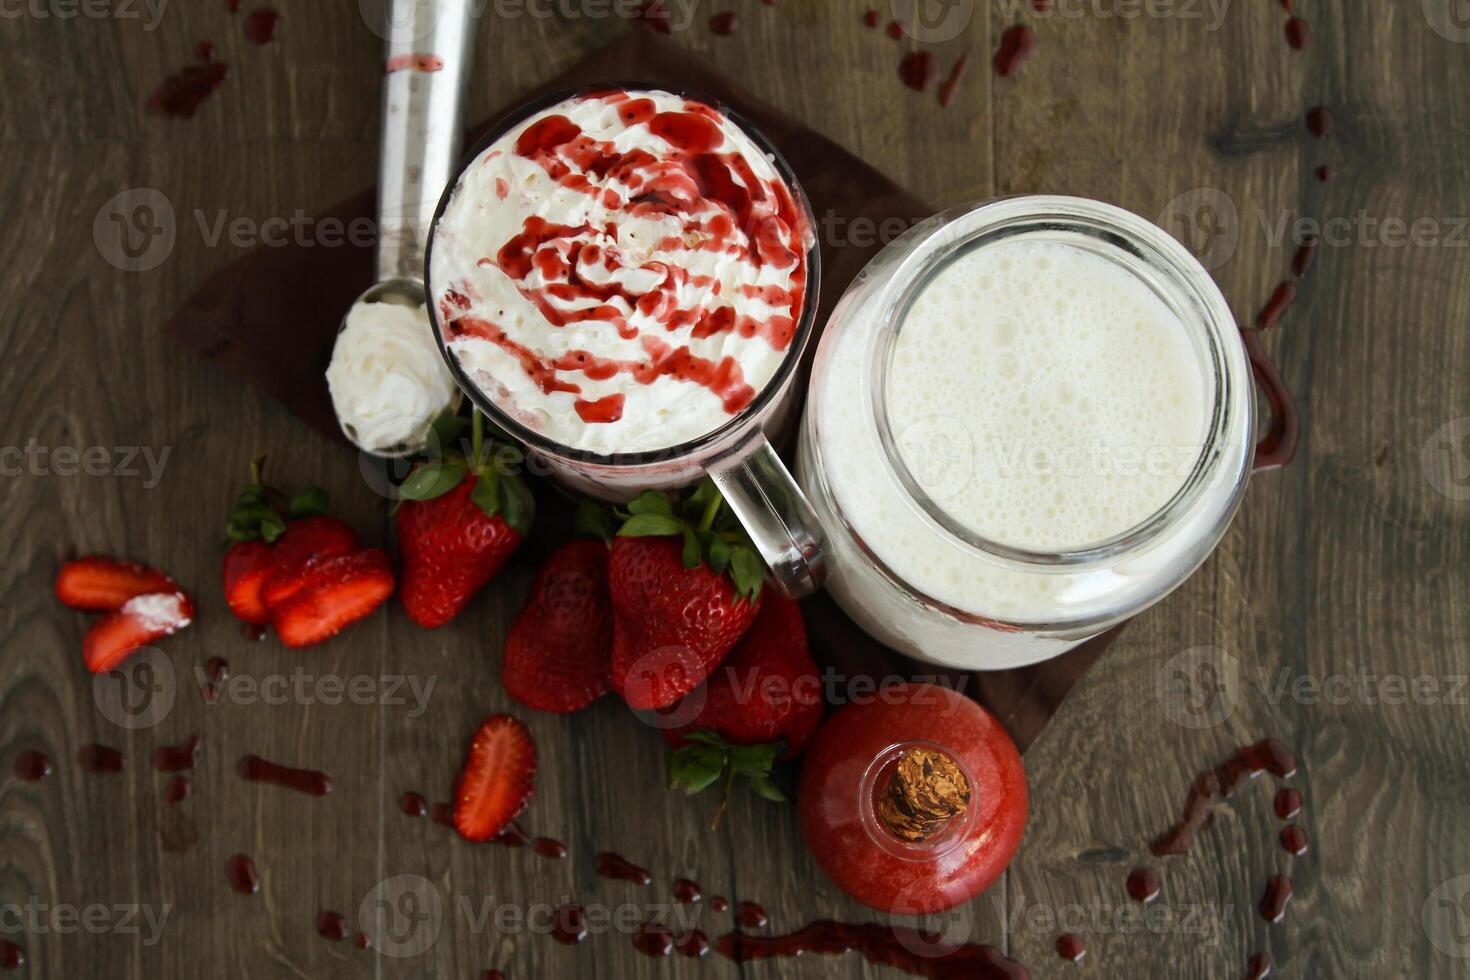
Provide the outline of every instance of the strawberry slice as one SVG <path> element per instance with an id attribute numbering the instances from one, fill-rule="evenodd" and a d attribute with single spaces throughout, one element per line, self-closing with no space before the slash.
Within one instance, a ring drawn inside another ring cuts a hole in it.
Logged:
<path id="1" fill-rule="evenodd" d="M 378 548 L 348 554 L 311 558 L 293 579 L 296 585 L 289 597 L 269 607 L 272 625 L 285 647 L 304 647 L 323 642 L 348 625 L 369 615 L 393 593 L 395 581 L 387 553 Z"/>
<path id="2" fill-rule="evenodd" d="M 360 545 L 356 534 L 349 526 L 336 518 L 320 516 L 293 521 L 274 545 L 275 568 L 265 580 L 260 595 L 261 601 L 266 609 L 272 609 L 296 593 L 305 583 L 304 567 L 311 559 L 347 554 L 357 551 Z"/>
<path id="3" fill-rule="evenodd" d="M 132 598 L 150 593 L 171 592 L 178 586 L 165 574 L 141 563 L 102 556 L 88 556 L 66 563 L 61 569 L 55 584 L 55 593 L 62 603 L 72 608 L 97 611 L 116 611 Z"/>
<path id="4" fill-rule="evenodd" d="M 117 611 L 102 618 L 89 630 L 84 640 L 84 659 L 88 669 L 95 673 L 104 673 L 114 668 L 136 650 L 189 625 L 194 615 L 193 602 L 185 592 L 175 591 L 145 594 L 128 599 Z"/>
<path id="5" fill-rule="evenodd" d="M 262 597 L 262 587 L 276 568 L 276 558 L 271 547 L 259 540 L 236 543 L 226 553 L 222 567 L 222 579 L 226 600 L 232 611 L 237 617 L 251 624 L 262 625 L 269 621 L 269 614 Z"/>
<path id="6" fill-rule="evenodd" d="M 496 715 L 488 718 L 481 724 L 470 745 L 466 761 L 457 781 L 453 821 L 457 832 L 467 840 L 481 842 L 493 839 L 523 810 L 533 793 L 536 762 L 535 746 L 530 733 L 522 723 L 507 715 Z"/>

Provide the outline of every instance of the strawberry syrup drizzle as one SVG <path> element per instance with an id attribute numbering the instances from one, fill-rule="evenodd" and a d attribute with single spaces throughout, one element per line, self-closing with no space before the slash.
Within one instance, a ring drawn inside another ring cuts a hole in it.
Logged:
<path id="1" fill-rule="evenodd" d="M 200 747 L 200 737 L 194 734 L 178 746 L 165 746 L 155 749 L 153 759 L 154 769 L 160 772 L 176 773 L 192 770 L 197 766 Z"/>
<path id="2" fill-rule="evenodd" d="M 914 975 L 939 980 L 1029 980 L 1030 975 L 1025 967 L 988 945 L 964 944 L 944 952 L 935 943 L 933 937 L 907 926 L 873 923 L 855 925 L 820 919 L 793 933 L 776 937 L 752 936 L 738 930 L 716 939 L 714 949 L 728 959 L 740 963 L 810 954 L 835 955 L 850 951 L 857 951 L 871 964 L 895 967 Z"/>
<path id="3" fill-rule="evenodd" d="M 630 882 L 639 885 L 648 885 L 653 879 L 647 870 L 628 861 L 615 853 L 604 852 L 597 855 L 595 859 L 595 867 L 598 874 L 605 878 Z"/>
<path id="4" fill-rule="evenodd" d="M 254 895 L 259 891 L 260 883 L 258 872 L 252 860 L 243 854 L 236 854 L 229 859 L 226 866 L 227 877 L 233 890 L 243 895 Z"/>
<path id="5" fill-rule="evenodd" d="M 641 336 L 633 318 L 673 331 L 688 330 L 696 340 L 728 332 L 762 339 L 779 352 L 790 347 L 805 297 L 807 220 L 783 180 L 760 181 L 743 155 L 717 152 L 725 141 L 717 109 L 688 100 L 681 112 L 657 112 L 652 100 L 614 92 L 594 96 L 616 107 L 625 126 L 645 126 L 671 147 L 661 158 L 641 149 L 619 150 L 610 142 L 591 139 L 565 115 L 549 115 L 531 124 L 518 135 L 513 152 L 534 162 L 562 186 L 593 197 L 605 208 L 637 217 L 678 218 L 682 231 L 656 244 L 660 250 L 696 249 L 726 253 L 751 270 L 770 267 L 789 271 L 792 288 L 743 285 L 740 294 L 760 299 L 780 311 L 763 320 L 737 312 L 729 305 L 680 306 L 679 288 L 691 284 L 718 298 L 720 284 L 658 260 L 625 266 L 617 223 L 562 225 L 531 215 L 517 234 L 479 264 L 500 269 L 553 327 L 591 321 L 610 323 L 625 340 Z M 644 385 L 666 376 L 710 388 L 733 415 L 755 398 L 734 358 L 711 361 L 643 334 L 642 344 L 650 360 L 615 362 L 580 350 L 551 359 L 516 342 L 497 325 L 465 314 L 470 304 L 462 292 L 450 291 L 440 303 L 448 333 L 487 339 L 512 355 L 543 392 L 581 394 L 580 386 L 560 375 L 578 372 L 595 381 L 625 372 Z M 614 422 L 622 417 L 623 403 L 610 399 L 576 401 L 576 410 L 587 422 Z M 625 284 L 617 274 L 631 271 L 651 274 L 655 284 L 641 291 Z"/>
<path id="6" fill-rule="evenodd" d="M 1003 78 L 1015 74 L 1019 67 L 1034 51 L 1036 44 L 1035 32 L 1028 25 L 1016 24 L 1006 29 L 1002 36 L 1001 43 L 994 57 L 993 64 L 996 75 Z"/>
<path id="7" fill-rule="evenodd" d="M 248 781 L 267 783 L 314 796 L 326 796 L 332 791 L 332 782 L 326 774 L 312 770 L 292 768 L 271 762 L 255 755 L 247 755 L 240 760 L 239 770 L 240 776 Z"/>
<path id="8" fill-rule="evenodd" d="M 20 946 L 8 940 L 0 939 L 0 969 L 9 970 L 17 970 L 26 963 L 24 952 Z"/>
<path id="9" fill-rule="evenodd" d="M 229 663 L 221 657 L 212 657 L 207 661 L 205 669 L 206 684 L 202 691 L 202 696 L 206 703 L 212 704 L 217 703 L 222 686 L 229 675 Z"/>
<path id="10" fill-rule="evenodd" d="M 176 805 L 187 799 L 191 791 L 191 783 L 188 776 L 179 774 L 171 777 L 165 787 L 165 801 L 171 805 Z"/>
<path id="11" fill-rule="evenodd" d="M 15 760 L 14 771 L 17 778 L 26 782 L 38 782 L 46 778 L 52 771 L 49 759 L 41 752 L 32 750 L 20 753 Z"/>
<path id="12" fill-rule="evenodd" d="M 121 752 L 113 748 L 94 743 L 83 747 L 78 753 L 78 763 L 86 771 L 93 774 L 110 774 L 119 772 L 125 767 L 125 761 Z"/>
<path id="13" fill-rule="evenodd" d="M 260 8 L 252 11 L 246 18 L 244 28 L 245 38 L 255 44 L 262 47 L 275 39 L 282 18 L 279 12 L 270 8 Z"/>

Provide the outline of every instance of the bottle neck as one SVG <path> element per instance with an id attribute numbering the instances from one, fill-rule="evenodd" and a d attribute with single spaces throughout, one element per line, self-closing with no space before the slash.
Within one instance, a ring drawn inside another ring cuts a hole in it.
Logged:
<path id="1" fill-rule="evenodd" d="M 858 800 L 862 825 L 875 844 L 886 853 L 904 860 L 918 862 L 935 860 L 954 849 L 965 837 L 976 813 L 972 775 L 959 755 L 940 743 L 915 740 L 892 744 L 876 756 L 869 765 L 860 784 Z"/>

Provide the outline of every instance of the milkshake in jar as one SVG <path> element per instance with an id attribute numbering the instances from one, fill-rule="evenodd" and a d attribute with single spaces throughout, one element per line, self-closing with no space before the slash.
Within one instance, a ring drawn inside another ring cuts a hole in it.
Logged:
<path id="1" fill-rule="evenodd" d="M 613 86 L 550 97 L 511 114 L 481 142 L 443 199 L 431 233 L 427 272 L 434 331 L 458 384 L 482 412 L 528 448 L 533 463 L 579 494 L 624 501 L 647 489 L 673 489 L 711 475 L 788 595 L 806 594 L 821 582 L 821 533 L 808 505 L 766 438 L 795 416 L 793 380 L 814 319 L 820 265 L 812 213 L 790 169 L 758 132 L 711 102 L 681 94 Z"/>
<path id="2" fill-rule="evenodd" d="M 1244 494 L 1252 457 L 1252 384 L 1248 359 L 1224 297 L 1195 259 L 1162 230 L 1128 212 L 1096 202 L 1064 197 L 1019 197 L 950 211 L 916 227 L 874 259 L 837 306 L 818 351 L 801 438 L 798 474 L 828 534 L 831 592 L 847 613 L 876 638 L 914 657 L 964 669 L 1003 669 L 1045 660 L 1140 612 L 1178 586 L 1216 546 Z"/>

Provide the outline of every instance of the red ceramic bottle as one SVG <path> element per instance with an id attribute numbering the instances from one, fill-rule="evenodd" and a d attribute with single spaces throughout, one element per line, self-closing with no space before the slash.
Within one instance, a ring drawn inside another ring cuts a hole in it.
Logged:
<path id="1" fill-rule="evenodd" d="M 1022 838 L 1027 813 L 1028 787 L 1018 750 L 998 722 L 975 702 L 943 686 L 907 683 L 882 689 L 870 702 L 846 707 L 827 720 L 805 753 L 798 804 L 803 837 L 820 868 L 849 895 L 881 911 L 904 915 L 930 914 L 963 903 L 988 888 L 1008 865 Z"/>

